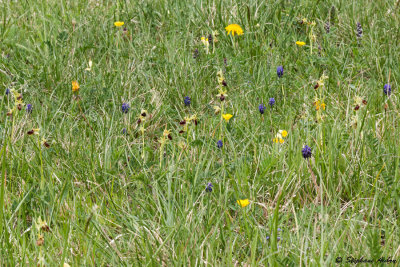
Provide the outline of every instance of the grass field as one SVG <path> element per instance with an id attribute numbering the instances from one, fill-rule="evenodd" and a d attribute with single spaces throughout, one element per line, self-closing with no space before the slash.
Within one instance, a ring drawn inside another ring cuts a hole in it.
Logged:
<path id="1" fill-rule="evenodd" d="M 20 1 L 2 0 L 0 6 L 0 109 L 1 170 L 0 205 L 0 266 L 353 266 L 357 260 L 372 260 L 366 266 L 396 266 L 400 258 L 400 187 L 400 140 L 399 132 L 400 106 L 398 89 L 400 46 L 400 9 L 398 0 L 321 1 L 317 0 L 243 1 L 166 1 L 34 0 Z"/>

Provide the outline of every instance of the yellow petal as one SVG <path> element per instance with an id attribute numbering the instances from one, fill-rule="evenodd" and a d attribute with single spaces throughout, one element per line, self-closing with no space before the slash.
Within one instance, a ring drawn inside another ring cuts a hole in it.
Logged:
<path id="1" fill-rule="evenodd" d="M 237 202 L 241 207 L 245 207 L 250 204 L 250 203 L 249 199 L 246 199 L 242 200 L 237 200 Z"/>
<path id="2" fill-rule="evenodd" d="M 288 134 L 289 133 L 285 130 L 284 129 L 281 133 L 282 137 L 286 137 Z"/>
<path id="3" fill-rule="evenodd" d="M 118 21 L 117 21 L 113 24 L 117 27 L 120 27 L 124 25 L 124 22 Z"/>
<path id="4" fill-rule="evenodd" d="M 234 116 L 231 114 L 223 114 L 222 116 L 224 120 L 225 118 L 226 123 L 227 122 Z"/>
<path id="5" fill-rule="evenodd" d="M 301 41 L 297 41 L 296 44 L 299 46 L 303 46 L 307 43 Z"/>

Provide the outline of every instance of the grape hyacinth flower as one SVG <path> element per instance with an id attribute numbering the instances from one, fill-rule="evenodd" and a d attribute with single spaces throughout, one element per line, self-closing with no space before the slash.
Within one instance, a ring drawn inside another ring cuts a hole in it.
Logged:
<path id="1" fill-rule="evenodd" d="M 274 98 L 270 98 L 269 101 L 269 105 L 272 107 L 275 103 L 275 99 Z"/>
<path id="2" fill-rule="evenodd" d="M 9 95 L 10 91 L 9 87 L 8 89 L 7 87 L 5 93 L 7 95 Z"/>
<path id="3" fill-rule="evenodd" d="M 123 128 L 122 133 L 125 134 L 127 133 L 127 129 L 125 128 Z"/>
<path id="4" fill-rule="evenodd" d="M 208 183 L 207 187 L 206 188 L 206 192 L 212 192 L 213 188 L 213 187 L 212 183 Z"/>
<path id="5" fill-rule="evenodd" d="M 283 75 L 283 71 L 284 72 L 283 66 L 278 66 L 277 69 L 277 74 L 280 79 Z"/>
<path id="6" fill-rule="evenodd" d="M 259 110 L 260 114 L 264 114 L 266 107 L 265 105 L 261 103 L 259 106 Z"/>
<path id="7" fill-rule="evenodd" d="M 28 113 L 32 113 L 32 104 L 27 104 L 26 108 L 26 112 Z"/>
<path id="8" fill-rule="evenodd" d="M 122 106 L 122 112 L 124 113 L 128 113 L 128 111 L 130 107 L 128 103 L 123 103 Z"/>
<path id="9" fill-rule="evenodd" d="M 391 94 L 391 88 L 390 84 L 385 84 L 384 87 L 383 92 L 386 94 L 384 95 L 390 96 Z"/>
<path id="10" fill-rule="evenodd" d="M 362 27 L 360 23 L 361 22 L 357 22 L 357 34 L 356 34 L 358 39 L 360 39 L 362 36 L 363 32 Z"/>
<path id="11" fill-rule="evenodd" d="M 222 140 L 218 140 L 217 142 L 217 146 L 218 148 L 222 148 L 223 147 L 223 143 Z"/>
<path id="12" fill-rule="evenodd" d="M 184 102 L 185 106 L 189 106 L 191 103 L 191 98 L 188 96 L 187 95 L 184 99 Z"/>
<path id="13" fill-rule="evenodd" d="M 306 145 L 305 145 L 302 150 L 302 155 L 304 159 L 310 158 L 312 156 L 312 152 L 310 147 Z"/>

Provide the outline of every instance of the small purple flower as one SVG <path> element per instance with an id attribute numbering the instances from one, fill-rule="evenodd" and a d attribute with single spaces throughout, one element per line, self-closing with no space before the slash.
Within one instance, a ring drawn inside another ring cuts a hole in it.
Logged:
<path id="1" fill-rule="evenodd" d="M 283 75 L 283 71 L 284 72 L 283 66 L 278 66 L 277 69 L 277 74 L 280 79 Z"/>
<path id="2" fill-rule="evenodd" d="M 305 145 L 302 150 L 302 155 L 304 159 L 310 158 L 312 156 L 312 152 L 310 147 L 306 145 Z"/>
<path id="3" fill-rule="evenodd" d="M 28 113 L 32 113 L 32 108 L 33 110 L 32 104 L 27 104 L 26 108 L 26 112 Z"/>
<path id="4" fill-rule="evenodd" d="M 213 188 L 213 187 L 212 183 L 208 183 L 207 187 L 206 188 L 206 192 L 212 192 Z"/>
<path id="5" fill-rule="evenodd" d="M 265 105 L 261 103 L 259 106 L 259 110 L 260 114 L 264 114 L 266 107 Z"/>
<path id="6" fill-rule="evenodd" d="M 123 128 L 122 133 L 125 134 L 127 133 L 127 129 L 125 128 Z"/>
<path id="7" fill-rule="evenodd" d="M 275 103 L 275 99 L 274 98 L 270 98 L 269 101 L 269 105 L 272 107 Z"/>
<path id="8" fill-rule="evenodd" d="M 390 84 L 385 84 L 384 87 L 383 92 L 384 90 L 385 95 L 390 96 L 391 94 L 391 88 Z"/>
<path id="9" fill-rule="evenodd" d="M 189 106 L 191 103 L 191 98 L 188 96 L 187 95 L 184 99 L 184 102 L 185 106 Z"/>
<path id="10" fill-rule="evenodd" d="M 218 148 L 222 148 L 223 147 L 223 143 L 222 140 L 218 140 L 217 142 L 217 146 Z"/>
<path id="11" fill-rule="evenodd" d="M 123 103 L 122 106 L 122 112 L 124 113 L 128 113 L 128 111 L 130 107 L 128 103 Z"/>
<path id="12" fill-rule="evenodd" d="M 8 89 L 7 87 L 5 93 L 7 95 L 9 95 L 10 91 L 9 87 Z"/>

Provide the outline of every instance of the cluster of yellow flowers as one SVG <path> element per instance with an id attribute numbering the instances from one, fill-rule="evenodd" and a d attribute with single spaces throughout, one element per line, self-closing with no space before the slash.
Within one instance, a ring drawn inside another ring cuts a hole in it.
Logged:
<path id="1" fill-rule="evenodd" d="M 280 131 L 276 134 L 274 139 L 273 140 L 274 143 L 279 143 L 283 144 L 284 142 L 284 138 L 287 137 L 288 133 L 286 130 L 278 130 Z"/>

